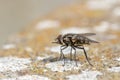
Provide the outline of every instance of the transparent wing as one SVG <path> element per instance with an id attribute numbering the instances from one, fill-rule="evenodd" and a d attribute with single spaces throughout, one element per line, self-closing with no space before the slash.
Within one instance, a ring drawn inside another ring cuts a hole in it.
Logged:
<path id="1" fill-rule="evenodd" d="M 97 34 L 93 33 L 82 33 L 84 34 L 80 34 L 78 35 L 85 36 L 92 36 Z"/>
<path id="2" fill-rule="evenodd" d="M 90 42 L 93 43 L 100 43 L 97 41 L 89 39 Z"/>

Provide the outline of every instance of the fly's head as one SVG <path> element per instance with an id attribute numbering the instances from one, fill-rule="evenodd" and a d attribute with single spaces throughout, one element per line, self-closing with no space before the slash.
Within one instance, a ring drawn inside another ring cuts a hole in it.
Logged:
<path id="1" fill-rule="evenodd" d="M 62 35 L 58 35 L 54 42 L 51 43 L 62 44 L 61 39 L 62 39 Z"/>

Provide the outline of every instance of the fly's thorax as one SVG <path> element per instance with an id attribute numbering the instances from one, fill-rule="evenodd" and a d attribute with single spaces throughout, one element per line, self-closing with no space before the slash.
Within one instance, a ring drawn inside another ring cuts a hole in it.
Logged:
<path id="1" fill-rule="evenodd" d="M 72 45 L 72 36 L 74 35 L 70 34 L 65 34 L 64 36 L 63 34 L 62 41 L 64 45 L 68 45 L 68 46 Z"/>

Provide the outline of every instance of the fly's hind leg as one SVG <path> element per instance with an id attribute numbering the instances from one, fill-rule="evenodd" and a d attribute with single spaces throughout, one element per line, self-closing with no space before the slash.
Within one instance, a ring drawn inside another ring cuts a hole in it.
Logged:
<path id="1" fill-rule="evenodd" d="M 82 47 L 76 46 L 75 45 L 76 48 L 81 49 L 83 50 L 87 61 L 89 64 L 89 65 L 93 66 L 90 62 L 88 58 L 87 54 L 83 46 Z"/>

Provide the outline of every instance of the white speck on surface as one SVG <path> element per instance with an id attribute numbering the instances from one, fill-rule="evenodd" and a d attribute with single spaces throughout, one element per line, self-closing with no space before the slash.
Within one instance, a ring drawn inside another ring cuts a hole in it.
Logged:
<path id="1" fill-rule="evenodd" d="M 100 23 L 100 25 L 94 27 L 93 30 L 97 32 L 105 32 L 109 30 L 120 30 L 120 26 L 119 25 L 115 23 L 111 23 L 104 21 Z"/>
<path id="2" fill-rule="evenodd" d="M 102 73 L 98 71 L 82 71 L 82 73 L 77 75 L 72 75 L 65 77 L 69 80 L 97 80 L 97 76 L 102 75 Z"/>
<path id="3" fill-rule="evenodd" d="M 46 50 L 50 50 L 52 52 L 60 53 L 60 46 L 53 46 L 55 47 L 47 48 L 46 49 Z M 69 47 L 63 50 L 64 55 L 65 54 L 69 54 L 71 49 L 71 47 Z M 81 49 L 76 49 L 77 52 L 83 52 L 83 50 Z M 84 47 L 87 52 L 89 49 L 89 47 L 85 47 L 87 46 Z M 74 53 L 74 50 L 72 50 L 72 53 Z"/>
<path id="4" fill-rule="evenodd" d="M 2 79 L 3 80 L 51 80 L 49 78 L 37 75 L 24 75 L 26 76 L 22 76 L 14 78 Z"/>
<path id="5" fill-rule="evenodd" d="M 108 71 L 113 72 L 120 72 L 120 67 L 111 67 L 113 68 L 109 68 Z"/>
<path id="6" fill-rule="evenodd" d="M 11 71 L 13 72 L 22 70 L 27 68 L 28 66 L 26 65 L 31 63 L 31 62 L 29 58 L 24 58 L 10 57 L 2 57 L 4 58 L 0 58 L 0 72 Z"/>
<path id="7" fill-rule="evenodd" d="M 51 63 L 48 63 L 45 65 L 47 69 L 48 68 L 51 69 L 51 71 L 58 71 L 58 72 L 71 71 L 71 70 L 77 70 L 80 69 L 81 65 L 79 62 L 76 63 L 78 64 L 78 67 L 76 66 L 75 61 L 68 61 L 68 60 L 65 60 L 65 65 L 64 65 L 64 61 L 56 61 L 56 62 L 51 62 Z M 64 65 L 64 66 L 63 66 Z"/>
<path id="8" fill-rule="evenodd" d="M 60 22 L 56 20 L 45 20 L 40 22 L 36 25 L 36 29 L 42 30 L 50 28 L 56 28 L 60 26 Z"/>
<path id="9" fill-rule="evenodd" d="M 102 56 L 101 57 L 102 62 L 103 61 L 107 59 L 104 55 Z"/>
<path id="10" fill-rule="evenodd" d="M 120 61 L 120 57 L 115 59 L 118 61 Z"/>
<path id="11" fill-rule="evenodd" d="M 111 25 L 110 28 L 112 30 L 120 30 L 120 26 L 118 24 L 114 23 L 115 24 L 109 24 Z"/>
<path id="12" fill-rule="evenodd" d="M 91 32 L 89 28 L 81 28 L 75 27 L 72 27 L 64 29 L 59 33 L 63 34 L 70 33 L 86 33 Z"/>
<path id="13" fill-rule="evenodd" d="M 15 48 L 17 46 L 14 44 L 5 44 L 4 46 L 3 44 L 3 49 L 5 49 L 6 50 Z"/>
<path id="14" fill-rule="evenodd" d="M 102 9 L 102 10 L 111 8 L 113 5 L 119 2 L 119 0 L 89 0 L 87 3 L 88 8 L 90 9 L 97 10 L 95 9 L 99 10 L 97 9 Z"/>
<path id="15" fill-rule="evenodd" d="M 33 49 L 30 47 L 25 47 L 25 50 L 28 52 L 33 52 Z"/>
<path id="16" fill-rule="evenodd" d="M 120 16 L 120 7 L 118 7 L 113 10 L 113 15 L 118 16 L 116 17 Z"/>
<path id="17" fill-rule="evenodd" d="M 50 57 L 51 56 L 47 56 L 41 57 L 40 56 L 35 59 L 37 60 L 43 60 Z"/>
<path id="18" fill-rule="evenodd" d="M 109 23 L 107 22 L 101 22 L 101 24 L 95 27 L 94 28 L 95 31 L 98 32 L 104 32 L 108 30 L 109 28 Z"/>

